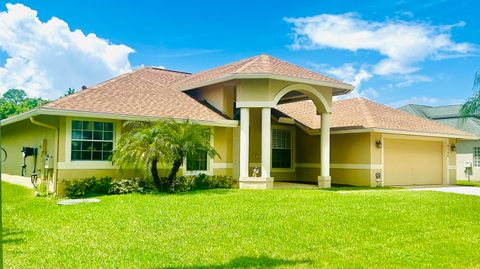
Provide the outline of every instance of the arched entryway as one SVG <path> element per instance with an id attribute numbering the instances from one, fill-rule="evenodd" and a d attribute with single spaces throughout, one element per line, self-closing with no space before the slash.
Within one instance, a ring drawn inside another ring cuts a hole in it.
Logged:
<path id="1" fill-rule="evenodd" d="M 324 188 L 330 187 L 330 131 L 331 95 L 325 94 L 325 91 L 306 84 L 292 84 L 277 89 L 273 89 L 271 100 L 256 103 L 252 101 L 249 106 L 240 107 L 240 187 L 248 188 L 255 186 L 262 188 L 268 188 L 273 186 L 273 179 L 271 175 L 272 159 L 272 134 L 271 119 L 272 108 L 283 102 L 292 102 L 296 100 L 302 100 L 309 99 L 315 104 L 318 114 L 321 115 L 321 125 L 320 146 L 319 151 L 321 150 L 320 158 L 321 174 L 318 178 L 318 183 L 319 187 Z M 250 108 L 261 108 L 261 166 L 260 177 L 256 178 L 252 178 L 249 174 L 249 158 Z"/>

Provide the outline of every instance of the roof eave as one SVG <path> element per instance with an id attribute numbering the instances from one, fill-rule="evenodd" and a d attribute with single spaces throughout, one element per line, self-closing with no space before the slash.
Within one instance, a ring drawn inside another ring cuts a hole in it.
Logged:
<path id="1" fill-rule="evenodd" d="M 1 121 L 1 126 L 7 125 L 30 118 L 30 117 L 39 115 L 62 116 L 83 117 L 87 117 L 107 119 L 125 120 L 150 121 L 156 120 L 167 119 L 162 117 L 152 116 L 133 115 L 127 114 L 105 113 L 86 111 L 73 110 L 69 110 L 46 108 L 38 108 L 12 117 L 11 117 Z M 202 120 L 186 119 L 174 118 L 175 121 L 183 122 L 188 120 L 201 125 L 223 127 L 234 127 L 238 126 L 238 121 L 225 119 L 221 120 Z"/>
<path id="2" fill-rule="evenodd" d="M 191 85 L 177 88 L 181 91 L 185 91 L 207 86 L 228 81 L 242 79 L 272 79 L 288 81 L 313 85 L 328 87 L 330 87 L 334 90 L 333 93 L 334 96 L 341 95 L 349 93 L 354 90 L 354 86 L 350 85 L 350 84 L 334 82 L 318 80 L 309 79 L 287 76 L 273 74 L 267 73 L 257 73 L 249 74 L 239 73 L 237 74 L 233 74 L 199 83 L 196 83 Z"/>

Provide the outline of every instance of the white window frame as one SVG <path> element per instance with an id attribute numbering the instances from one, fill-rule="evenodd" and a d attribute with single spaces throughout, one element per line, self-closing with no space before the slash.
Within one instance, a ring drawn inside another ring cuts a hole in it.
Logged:
<path id="1" fill-rule="evenodd" d="M 182 166 L 182 175 L 187 176 L 192 176 L 200 174 L 204 174 L 208 175 L 213 176 L 214 172 L 213 171 L 214 163 L 213 165 L 214 159 L 209 155 L 207 155 L 207 170 L 187 170 L 187 166 L 186 157 L 184 159 Z M 210 144 L 213 148 L 214 146 L 214 128 L 210 126 Z"/>
<path id="2" fill-rule="evenodd" d="M 295 164 L 296 158 L 295 159 L 296 152 L 296 140 L 295 135 L 296 137 L 296 131 L 295 127 L 291 126 L 279 125 L 272 125 L 271 140 L 270 151 L 271 149 L 271 158 L 270 162 L 271 164 L 271 172 L 295 172 L 296 162 Z M 273 130 L 275 129 L 288 130 L 290 131 L 291 145 L 291 167 L 289 168 L 273 168 Z"/>
<path id="3" fill-rule="evenodd" d="M 121 134 L 121 121 L 117 120 L 102 119 L 96 118 L 69 117 L 65 117 L 65 134 L 65 144 L 64 161 L 58 163 L 58 169 L 62 170 L 67 169 L 90 170 L 106 170 L 115 169 L 111 161 L 107 160 L 93 160 L 89 161 L 85 160 L 79 161 L 72 161 L 71 157 L 72 135 L 72 124 L 73 120 L 86 121 L 109 122 L 114 124 L 113 131 L 114 129 L 113 140 L 113 150 L 115 150 L 117 142 L 120 138 Z"/>

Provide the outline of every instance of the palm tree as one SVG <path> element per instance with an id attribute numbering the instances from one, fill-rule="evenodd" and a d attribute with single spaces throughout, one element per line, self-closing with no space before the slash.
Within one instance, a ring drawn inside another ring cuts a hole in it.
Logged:
<path id="1" fill-rule="evenodd" d="M 121 136 L 117 145 L 112 158 L 113 163 L 122 169 L 127 168 L 132 168 L 139 169 L 146 175 L 152 176 L 156 187 L 160 190 L 168 189 L 174 183 L 177 173 L 182 165 L 184 160 L 188 156 L 193 156 L 197 154 L 207 154 L 211 157 L 219 155 L 210 144 L 209 136 L 211 135 L 209 129 L 190 122 L 179 123 L 173 120 L 164 120 L 156 122 L 147 122 L 129 121 L 124 124 L 124 128 L 129 130 Z M 172 165 L 166 182 L 161 182 L 158 172 L 158 163 L 162 163 L 168 165 Z"/>
<path id="2" fill-rule="evenodd" d="M 469 98 L 462 106 L 460 112 L 463 117 L 466 117 L 474 115 L 479 115 L 480 113 L 480 70 L 476 72 L 473 85 L 473 89 L 475 92 L 472 97 Z"/>

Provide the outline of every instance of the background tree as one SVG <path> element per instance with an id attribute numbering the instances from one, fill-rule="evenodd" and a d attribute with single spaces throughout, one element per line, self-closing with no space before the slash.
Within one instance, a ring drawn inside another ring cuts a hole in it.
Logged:
<path id="1" fill-rule="evenodd" d="M 173 120 L 164 120 L 156 122 L 126 122 L 123 127 L 129 131 L 123 133 L 117 145 L 113 155 L 113 163 L 123 169 L 140 169 L 146 175 L 152 176 L 156 187 L 160 190 L 168 190 L 175 181 L 176 176 L 186 157 L 198 154 L 207 154 L 211 157 L 219 155 L 210 144 L 210 130 L 202 126 L 190 122 L 180 123 Z M 158 163 L 170 166 L 170 171 L 163 183 L 158 174 Z"/>
<path id="2" fill-rule="evenodd" d="M 74 88 L 68 88 L 67 92 L 61 97 L 64 97 L 74 94 L 76 91 Z"/>
<path id="3" fill-rule="evenodd" d="M 473 86 L 474 94 L 467 100 L 465 104 L 463 104 L 461 109 L 460 112 L 463 117 L 466 117 L 474 115 L 479 116 L 480 114 L 480 70 L 476 72 L 474 79 Z"/>
<path id="4" fill-rule="evenodd" d="M 18 89 L 10 89 L 4 93 L 0 99 L 0 119 L 4 119 L 11 116 L 25 112 L 37 107 L 45 104 L 50 101 L 40 98 L 32 98 L 28 97 L 24 90 Z"/>

